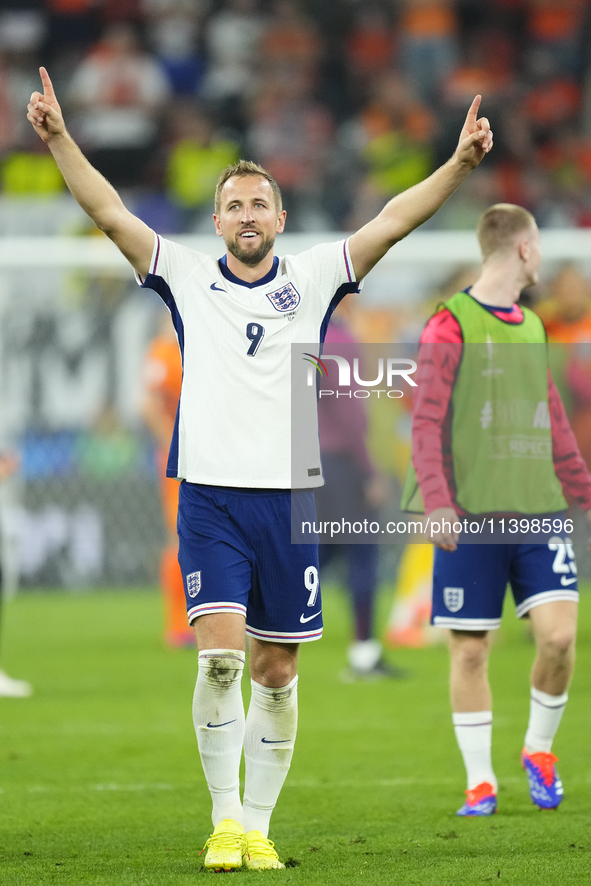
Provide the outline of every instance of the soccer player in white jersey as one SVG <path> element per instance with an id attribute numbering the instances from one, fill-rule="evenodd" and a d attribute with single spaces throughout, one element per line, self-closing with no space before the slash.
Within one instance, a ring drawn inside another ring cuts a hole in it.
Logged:
<path id="1" fill-rule="evenodd" d="M 212 798 L 214 831 L 208 842 L 204 865 L 207 870 L 264 869 L 283 867 L 268 837 L 269 821 L 291 761 L 297 724 L 297 662 L 299 643 L 319 638 L 322 630 L 316 544 L 291 545 L 290 348 L 292 342 L 320 342 L 331 313 L 342 296 L 353 289 L 394 244 L 435 213 L 491 148 L 492 136 L 487 118 L 477 119 L 480 95 L 472 102 L 453 157 L 427 179 L 391 200 L 378 216 L 345 241 L 318 246 L 297 256 L 275 257 L 274 238 L 283 231 L 286 217 L 277 183 L 263 168 L 243 161 L 223 172 L 216 191 L 214 225 L 226 246 L 226 255 L 219 261 L 161 238 L 126 209 L 114 188 L 90 165 L 68 134 L 48 73 L 40 68 L 43 91 L 32 94 L 27 117 L 51 151 L 75 199 L 130 262 L 141 285 L 157 290 L 171 311 L 183 357 L 183 385 L 167 473 L 182 480 L 179 507 L 179 555 L 187 596 L 189 620 L 194 628 L 200 657 L 193 707 L 194 721 L 203 768 Z M 247 633 L 253 697 L 245 719 L 241 690 Z M 322 483 L 319 467 L 312 468 L 298 495 L 297 507 L 313 508 L 311 487 Z M 239 764 L 244 749 L 246 771 L 243 803 L 239 793 Z"/>

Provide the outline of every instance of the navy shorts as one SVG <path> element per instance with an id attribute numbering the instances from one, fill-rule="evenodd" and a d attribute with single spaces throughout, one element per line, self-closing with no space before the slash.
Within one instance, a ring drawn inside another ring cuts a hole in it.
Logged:
<path id="1" fill-rule="evenodd" d="M 446 552 L 436 548 L 433 575 L 433 607 L 431 621 L 435 626 L 459 630 L 486 631 L 499 628 L 507 584 L 511 586 L 518 617 L 524 617 L 532 608 L 545 603 L 560 600 L 578 601 L 577 570 L 572 545 L 567 535 L 556 535 L 546 544 L 459 544 L 455 552 Z"/>
<path id="2" fill-rule="evenodd" d="M 317 543 L 291 544 L 292 497 L 299 516 L 307 520 L 316 520 L 314 497 L 312 490 L 255 490 L 192 484 L 183 481 L 180 488 L 178 513 L 179 559 L 184 582 L 189 624 L 202 615 L 216 613 L 237 613 L 246 616 L 246 634 L 261 640 L 288 643 L 296 643 L 320 639 L 323 627 Z"/>

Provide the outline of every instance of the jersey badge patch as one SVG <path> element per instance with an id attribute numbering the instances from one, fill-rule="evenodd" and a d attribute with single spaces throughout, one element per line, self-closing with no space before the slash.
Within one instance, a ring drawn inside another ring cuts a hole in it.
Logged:
<path id="1" fill-rule="evenodd" d="M 190 598 L 194 598 L 197 596 L 201 588 L 201 571 L 197 571 L 187 575 L 186 581 L 187 583 L 187 592 Z"/>
<path id="2" fill-rule="evenodd" d="M 443 592 L 445 607 L 451 612 L 458 612 L 463 607 L 464 601 L 464 588 L 449 587 L 445 587 Z"/>
<path id="3" fill-rule="evenodd" d="M 292 283 L 288 283 L 273 293 L 267 293 L 267 297 L 275 309 L 280 312 L 284 313 L 295 310 L 298 306 L 301 300 L 300 295 Z"/>

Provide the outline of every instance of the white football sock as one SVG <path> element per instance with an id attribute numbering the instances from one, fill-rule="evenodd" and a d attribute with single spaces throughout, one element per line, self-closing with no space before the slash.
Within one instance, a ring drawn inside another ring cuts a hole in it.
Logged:
<path id="1" fill-rule="evenodd" d="M 372 671 L 381 659 L 382 651 L 382 647 L 380 642 L 374 639 L 359 640 L 349 645 L 347 653 L 350 666 L 353 670 L 359 673 L 368 673 Z"/>
<path id="2" fill-rule="evenodd" d="M 491 752 L 492 734 L 492 711 L 483 711 L 481 712 L 465 712 L 452 714 L 452 720 L 456 737 L 465 765 L 467 776 L 467 789 L 472 790 L 484 781 L 492 784 L 496 793 L 497 787 L 497 781 L 492 768 Z"/>
<path id="3" fill-rule="evenodd" d="M 244 824 L 246 832 L 257 830 L 268 836 L 270 818 L 289 769 L 293 753 L 297 727 L 297 675 L 287 686 L 280 688 L 268 688 L 252 681 L 252 697 L 247 716 L 244 746 L 246 770 L 245 775 L 244 808 Z"/>
<path id="4" fill-rule="evenodd" d="M 239 788 L 239 769 L 244 738 L 245 717 L 241 688 L 241 682 L 246 654 L 240 650 L 210 649 L 199 653 L 199 667 L 193 702 L 193 718 L 203 770 L 211 794 L 213 805 L 212 817 L 214 828 L 221 820 L 229 818 L 243 824 L 243 814 Z"/>
<path id="5" fill-rule="evenodd" d="M 559 726 L 568 697 L 568 692 L 558 696 L 552 696 L 531 686 L 530 705 L 530 714 L 528 726 L 525 738 L 525 747 L 528 753 L 551 752 L 552 743 Z"/>

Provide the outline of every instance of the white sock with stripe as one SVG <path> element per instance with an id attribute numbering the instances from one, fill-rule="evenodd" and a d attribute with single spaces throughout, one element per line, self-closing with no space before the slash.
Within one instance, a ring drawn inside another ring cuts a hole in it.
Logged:
<path id="1" fill-rule="evenodd" d="M 480 712 L 465 712 L 459 713 L 453 712 L 452 720 L 458 745 L 462 755 L 467 775 L 467 789 L 472 790 L 484 781 L 492 784 L 496 793 L 497 787 L 497 781 L 492 768 L 491 750 L 492 738 L 492 711 L 482 711 Z"/>
<path id="2" fill-rule="evenodd" d="M 568 698 L 568 693 L 564 693 L 558 696 L 552 696 L 531 686 L 530 705 L 530 714 L 528 726 L 525 738 L 525 748 L 529 754 L 540 752 L 550 753 L 553 741 L 559 726 Z"/>
<path id="3" fill-rule="evenodd" d="M 244 747 L 246 769 L 244 799 L 244 824 L 246 832 L 257 829 L 267 836 L 271 815 L 288 772 L 293 754 L 297 727 L 297 675 L 287 686 L 280 688 L 268 688 L 252 681 L 252 697 L 247 716 Z"/>
<path id="4" fill-rule="evenodd" d="M 193 718 L 203 770 L 211 794 L 213 806 L 212 817 L 214 827 L 224 819 L 229 818 L 243 824 L 243 814 L 239 788 L 239 770 L 244 738 L 245 718 L 241 687 L 241 682 L 246 654 L 240 650 L 212 649 L 199 652 L 199 668 L 193 700 Z"/>

